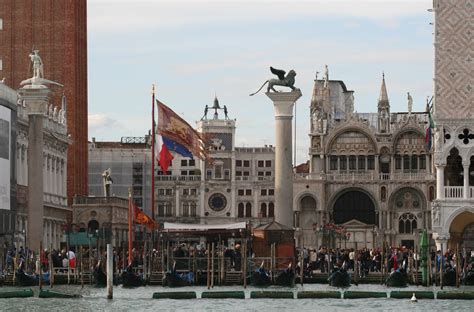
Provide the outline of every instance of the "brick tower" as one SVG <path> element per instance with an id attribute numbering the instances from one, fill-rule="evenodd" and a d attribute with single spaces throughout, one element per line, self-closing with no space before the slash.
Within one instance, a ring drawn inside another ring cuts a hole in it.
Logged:
<path id="1" fill-rule="evenodd" d="M 72 196 L 76 194 L 86 195 L 88 191 L 87 182 L 87 141 L 88 137 L 87 76 L 87 0 L 0 0 L 0 79 L 5 78 L 5 83 L 14 89 L 18 89 L 20 82 L 31 75 L 30 61 L 28 55 L 33 47 L 39 50 L 45 67 L 44 72 L 48 79 L 64 84 L 64 89 L 54 87 L 51 102 L 55 105 L 61 105 L 61 98 L 63 91 L 67 99 L 67 117 L 68 131 L 73 141 L 68 151 L 68 176 L 67 183 L 68 203 L 71 204 Z"/>

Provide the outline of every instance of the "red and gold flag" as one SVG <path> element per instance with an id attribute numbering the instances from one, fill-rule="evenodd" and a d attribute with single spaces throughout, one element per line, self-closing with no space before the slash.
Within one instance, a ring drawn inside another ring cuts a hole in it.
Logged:
<path id="1" fill-rule="evenodd" d="M 150 217 L 145 213 L 144 214 L 143 210 L 138 207 L 134 204 L 133 203 L 134 215 L 134 222 L 138 224 L 146 225 L 148 228 L 153 229 L 156 227 L 156 222 Z"/>
<path id="2" fill-rule="evenodd" d="M 157 132 L 164 137 L 174 141 L 188 149 L 194 156 L 203 160 L 208 159 L 208 154 L 207 154 L 203 137 L 184 120 L 180 117 L 172 110 L 164 104 L 157 100 L 156 99 L 158 108 L 158 119 Z"/>

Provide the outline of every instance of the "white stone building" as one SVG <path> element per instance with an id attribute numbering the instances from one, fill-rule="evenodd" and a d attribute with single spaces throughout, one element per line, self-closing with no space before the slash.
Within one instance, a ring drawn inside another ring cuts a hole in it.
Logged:
<path id="1" fill-rule="evenodd" d="M 43 245 L 46 249 L 52 246 L 57 249 L 63 240 L 64 226 L 73 211 L 67 205 L 66 179 L 67 175 L 67 149 L 70 142 L 67 133 L 67 127 L 64 109 L 59 105 L 51 106 L 44 112 L 43 133 L 44 138 L 43 159 L 44 210 L 43 227 Z M 6 98 L 16 105 L 16 159 L 12 163 L 16 178 L 16 207 L 12 207 L 16 213 L 15 233 L 12 239 L 15 244 L 25 246 L 27 234 L 27 219 L 28 165 L 28 117 L 26 108 L 17 92 L 4 84 L 0 83 L 0 97 Z"/>
<path id="2" fill-rule="evenodd" d="M 474 32 L 472 17 L 474 13 L 474 2 L 467 0 L 433 0 L 433 9 L 435 16 L 435 82 L 434 115 L 436 127 L 434 131 L 435 162 L 437 178 L 437 186 L 436 199 L 433 203 L 433 235 L 439 249 L 463 247 L 473 250 L 474 246 L 474 91 L 474 65 L 472 40 L 469 40 Z"/>

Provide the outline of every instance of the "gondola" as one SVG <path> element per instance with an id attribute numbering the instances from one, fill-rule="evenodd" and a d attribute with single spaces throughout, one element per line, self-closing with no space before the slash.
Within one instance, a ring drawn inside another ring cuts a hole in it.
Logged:
<path id="1" fill-rule="evenodd" d="M 466 273 L 462 280 L 462 284 L 465 285 L 470 285 L 470 286 L 474 285 L 474 271 L 471 270 Z"/>
<path id="2" fill-rule="evenodd" d="M 23 270 L 22 265 L 20 265 L 16 272 L 15 278 L 16 282 L 19 286 L 25 286 L 23 287 L 30 286 L 35 286 L 39 285 L 39 277 L 38 275 L 28 274 Z M 49 283 L 49 273 L 44 273 L 42 276 L 42 283 Z"/>
<path id="3" fill-rule="evenodd" d="M 456 271 L 454 268 L 450 267 L 446 269 L 443 276 L 443 286 L 456 286 Z"/>
<path id="4" fill-rule="evenodd" d="M 290 263 L 287 269 L 286 269 L 278 274 L 275 280 L 275 284 L 281 286 L 287 286 L 291 287 L 295 286 L 295 273 L 292 267 L 291 263 Z"/>
<path id="5" fill-rule="evenodd" d="M 407 287 L 408 279 L 408 277 L 406 273 L 403 269 L 398 269 L 394 271 L 393 271 L 387 278 L 385 282 L 386 286 L 391 287 Z"/>
<path id="6" fill-rule="evenodd" d="M 349 273 L 344 269 L 342 269 L 336 268 L 329 277 L 328 279 L 329 285 L 335 287 L 344 288 L 349 287 L 351 283 L 351 279 Z"/>
<path id="7" fill-rule="evenodd" d="M 137 287 L 144 286 L 144 281 L 142 277 L 133 272 L 131 265 L 124 269 L 121 275 L 121 279 L 123 287 Z"/>
<path id="8" fill-rule="evenodd" d="M 165 276 L 163 280 L 163 286 L 174 287 L 178 287 L 189 286 L 193 284 L 194 280 L 194 276 L 192 272 L 184 273 L 178 273 L 177 271 L 173 270 L 172 271 L 166 272 Z"/>
<path id="9" fill-rule="evenodd" d="M 271 280 L 270 276 L 263 266 L 264 263 L 262 262 L 261 266 L 252 273 L 251 278 L 251 284 L 254 286 L 268 286 L 271 284 Z"/>
<path id="10" fill-rule="evenodd" d="M 105 287 L 107 284 L 107 276 L 105 272 L 102 269 L 100 265 L 100 261 L 99 261 L 93 272 L 93 276 L 95 285 L 98 287 Z"/>

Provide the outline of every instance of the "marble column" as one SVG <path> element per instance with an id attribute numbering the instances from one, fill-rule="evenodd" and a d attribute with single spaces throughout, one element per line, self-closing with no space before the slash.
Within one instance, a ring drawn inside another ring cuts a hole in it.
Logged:
<path id="1" fill-rule="evenodd" d="M 469 169 L 470 163 L 468 164 L 463 164 L 463 197 L 464 199 L 468 199 L 469 197 Z"/>
<path id="2" fill-rule="evenodd" d="M 280 223 L 288 227 L 293 228 L 293 164 L 292 160 L 293 156 L 292 151 L 292 124 L 294 104 L 302 95 L 300 90 L 297 89 L 291 92 L 267 92 L 266 95 L 273 101 L 275 112 L 275 220 Z"/>
<path id="3" fill-rule="evenodd" d="M 444 170 L 445 166 L 438 165 L 437 167 L 436 165 L 436 198 L 439 199 L 443 199 L 444 197 Z"/>
<path id="4" fill-rule="evenodd" d="M 43 237 L 43 199 L 43 160 L 44 162 L 43 149 L 44 145 L 43 140 L 43 123 L 44 113 L 46 112 L 49 99 L 50 90 L 46 87 L 38 88 L 27 88 L 30 86 L 26 86 L 18 90 L 23 99 L 27 108 L 29 126 L 28 141 L 28 227 L 27 235 L 28 247 L 35 251 L 39 250 L 41 240 Z"/>

